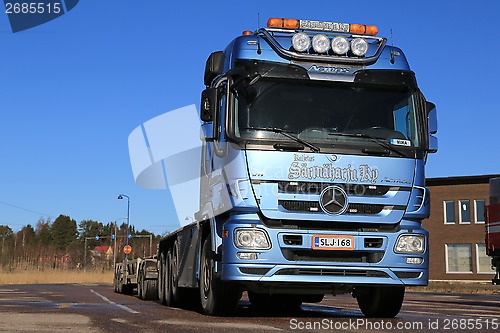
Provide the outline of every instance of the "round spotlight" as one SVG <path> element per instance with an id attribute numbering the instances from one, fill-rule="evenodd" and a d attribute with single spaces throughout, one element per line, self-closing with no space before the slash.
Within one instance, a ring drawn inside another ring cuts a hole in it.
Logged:
<path id="1" fill-rule="evenodd" d="M 367 53 L 368 49 L 368 44 L 366 40 L 362 38 L 354 38 L 351 42 L 351 47 L 352 53 L 356 56 L 361 57 L 365 55 Z"/>
<path id="2" fill-rule="evenodd" d="M 310 38 L 309 37 L 306 33 L 302 32 L 298 33 L 296 33 L 292 38 L 292 45 L 295 50 L 299 52 L 303 52 L 308 50 L 311 44 Z"/>
<path id="3" fill-rule="evenodd" d="M 342 36 L 338 36 L 332 39 L 331 45 L 333 52 L 338 55 L 345 55 L 349 50 L 349 44 L 348 39 Z"/>
<path id="4" fill-rule="evenodd" d="M 318 34 L 313 37 L 312 42 L 312 46 L 315 52 L 320 53 L 327 53 L 330 48 L 330 42 L 329 38 L 325 35 L 322 34 Z"/>

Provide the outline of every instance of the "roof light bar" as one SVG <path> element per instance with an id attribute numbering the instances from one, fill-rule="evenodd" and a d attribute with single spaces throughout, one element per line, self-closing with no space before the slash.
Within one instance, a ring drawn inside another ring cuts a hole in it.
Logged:
<path id="1" fill-rule="evenodd" d="M 299 29 L 300 25 L 300 24 L 299 20 L 283 18 L 270 18 L 267 23 L 268 28 L 274 28 L 295 29 Z"/>
<path id="2" fill-rule="evenodd" d="M 268 28 L 291 29 L 299 29 L 320 31 L 329 32 L 335 32 L 359 34 L 376 36 L 378 33 L 378 27 L 369 25 L 359 24 L 355 24 L 332 22 L 323 21 L 301 20 L 282 18 L 270 18 L 267 23 Z"/>

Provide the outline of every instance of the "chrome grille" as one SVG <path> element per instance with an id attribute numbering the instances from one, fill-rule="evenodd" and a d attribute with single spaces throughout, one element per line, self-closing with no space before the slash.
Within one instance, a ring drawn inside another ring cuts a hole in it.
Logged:
<path id="1" fill-rule="evenodd" d="M 282 207 L 286 210 L 296 212 L 322 212 L 319 202 L 315 201 L 305 201 L 283 200 L 279 200 L 278 205 Z M 371 215 L 378 214 L 384 209 L 385 205 L 363 204 L 355 204 L 349 204 L 348 208 L 344 214 L 354 214 Z"/>

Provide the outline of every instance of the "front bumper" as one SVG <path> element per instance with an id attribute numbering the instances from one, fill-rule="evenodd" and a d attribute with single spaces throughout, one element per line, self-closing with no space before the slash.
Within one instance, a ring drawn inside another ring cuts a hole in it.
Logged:
<path id="1" fill-rule="evenodd" d="M 222 247 L 222 261 L 218 267 L 223 280 L 238 281 L 248 285 L 253 283 L 264 285 L 294 284 L 307 288 L 308 284 L 315 287 L 322 285 L 328 289 L 335 285 L 355 286 L 360 285 L 409 285 L 417 286 L 428 285 L 428 233 L 419 223 L 403 220 L 398 231 L 390 232 L 366 231 L 345 231 L 269 228 L 262 224 L 256 214 L 233 215 L 224 225 L 227 237 L 223 238 Z M 236 228 L 258 228 L 267 232 L 271 243 L 271 248 L 267 250 L 236 249 L 233 238 Z M 312 238 L 314 234 L 329 235 L 348 235 L 354 237 L 355 245 L 353 251 L 320 251 L 312 249 Z M 394 246 L 399 235 L 408 233 L 425 235 L 425 251 L 421 254 L 398 254 L 394 252 Z M 239 259 L 237 255 L 242 252 L 255 253 L 257 259 Z"/>

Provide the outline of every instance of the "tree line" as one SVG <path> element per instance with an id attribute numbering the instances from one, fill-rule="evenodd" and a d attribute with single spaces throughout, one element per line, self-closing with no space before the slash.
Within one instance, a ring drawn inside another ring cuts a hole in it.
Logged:
<path id="1" fill-rule="evenodd" d="M 123 248 L 127 241 L 132 248 L 129 258 L 149 256 L 155 253 L 160 237 L 146 230 L 136 231 L 135 226 L 130 226 L 127 233 L 127 224 L 123 223 L 119 225 L 115 222 L 104 224 L 98 221 L 90 220 L 83 220 L 78 223 L 66 215 L 61 214 L 55 220 L 40 218 L 34 227 L 29 223 L 16 233 L 8 225 L 0 225 L 0 266 L 4 272 L 23 269 L 111 269 L 115 261 L 122 261 L 124 257 Z"/>

